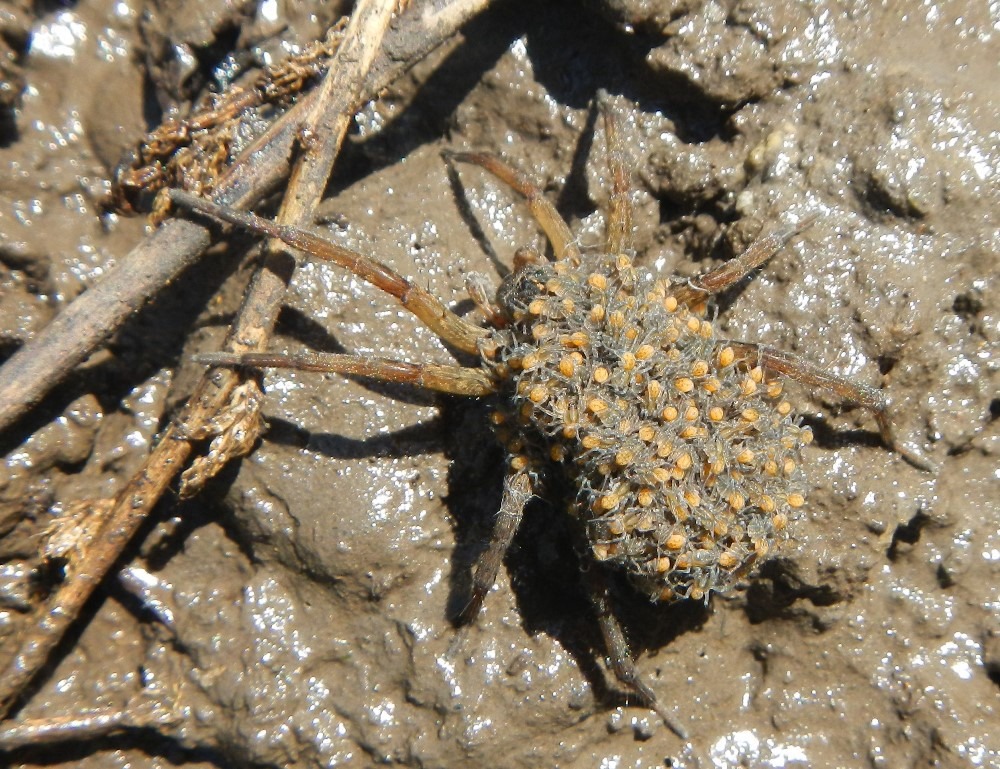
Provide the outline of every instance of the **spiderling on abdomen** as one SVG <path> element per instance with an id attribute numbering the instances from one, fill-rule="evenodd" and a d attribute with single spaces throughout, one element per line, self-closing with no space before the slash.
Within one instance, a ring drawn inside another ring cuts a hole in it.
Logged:
<path id="1" fill-rule="evenodd" d="M 482 345 L 485 364 L 496 372 L 503 401 L 493 417 L 501 440 L 510 451 L 510 469 L 565 473 L 577 493 L 571 512 L 585 524 L 595 560 L 624 567 L 638 587 L 654 600 L 707 597 L 710 590 L 725 590 L 757 560 L 785 538 L 789 514 L 804 503 L 799 447 L 811 440 L 811 430 L 797 426 L 779 381 L 765 381 L 762 369 L 737 356 L 732 347 L 718 341 L 704 303 L 689 309 L 670 295 L 670 284 L 635 268 L 627 255 L 584 256 L 580 267 L 571 269 L 565 262 L 539 264 L 512 274 L 498 295 L 507 302 L 512 325 L 493 333 Z"/>

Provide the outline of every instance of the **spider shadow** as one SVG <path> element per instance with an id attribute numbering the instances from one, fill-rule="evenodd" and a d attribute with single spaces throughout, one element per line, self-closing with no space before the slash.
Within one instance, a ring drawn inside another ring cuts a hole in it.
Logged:
<path id="1" fill-rule="evenodd" d="M 554 639 L 574 660 L 598 702 L 606 708 L 637 702 L 603 662 L 607 652 L 595 612 L 587 592 L 584 570 L 605 568 L 578 553 L 573 543 L 578 540 L 577 521 L 564 511 L 569 490 L 554 488 L 551 495 L 544 491 L 529 503 L 520 526 L 503 562 L 524 632 L 530 636 L 543 633 Z M 456 542 L 451 561 L 447 618 L 457 627 L 470 598 L 473 573 L 478 560 L 488 547 L 501 496 L 506 465 L 504 451 L 493 439 L 470 442 L 466 436 L 484 434 L 485 404 L 454 403 L 446 406 L 444 417 L 450 428 L 446 436 L 446 452 L 451 460 L 448 479 L 448 505 L 454 519 Z M 624 629 L 634 657 L 658 652 L 683 634 L 700 627 L 709 616 L 704 604 L 691 601 L 668 605 L 654 604 L 632 587 L 622 573 L 612 572 L 610 578 L 614 614 Z"/>
<path id="2" fill-rule="evenodd" d="M 505 453 L 488 429 L 491 400 L 441 399 L 417 388 L 351 376 L 354 381 L 389 399 L 423 405 L 439 402 L 441 415 L 399 430 L 358 439 L 334 433 L 316 432 L 285 418 L 268 416 L 267 441 L 310 451 L 341 460 L 417 457 L 443 450 L 451 461 L 448 474 L 446 503 L 453 520 L 455 543 L 452 555 L 445 615 L 454 625 L 469 601 L 475 565 L 488 546 L 501 497 L 506 465 Z M 585 587 L 583 569 L 604 568 L 578 555 L 573 545 L 576 521 L 564 512 L 567 489 L 555 489 L 551 497 L 536 498 L 526 508 L 524 519 L 503 561 L 524 631 L 530 636 L 545 632 L 572 656 L 598 702 L 609 708 L 636 702 L 601 661 L 607 655 L 598 621 Z M 655 653 L 679 636 L 702 625 L 708 616 L 704 604 L 685 602 L 669 606 L 653 604 L 630 586 L 622 574 L 610 575 L 615 615 L 624 629 L 634 656 Z M 346 352 L 339 342 L 320 325 L 299 312 L 285 308 L 280 324 L 285 335 L 321 351 Z M 236 472 L 234 467 L 221 481 L 230 483 Z"/>
<path id="3" fill-rule="evenodd" d="M 469 21 L 462 33 L 466 42 L 453 48 L 412 95 L 404 110 L 395 110 L 370 137 L 355 135 L 345 144 L 328 189 L 328 194 L 339 192 L 363 178 L 398 162 L 422 145 L 438 141 L 471 91 L 478 86 L 501 58 L 521 43 L 533 74 L 555 101 L 576 108 L 587 108 L 601 88 L 653 107 L 672 120 L 684 141 L 701 142 L 726 131 L 726 122 L 734 110 L 705 100 L 699 89 L 678 79 L 664 88 L 646 62 L 651 47 L 657 45 L 657 35 L 649 37 L 640 30 L 626 31 L 616 24 L 608 24 L 599 12 L 584 12 L 566 0 L 543 4 L 522 1 L 494 6 Z M 566 214 L 584 216 L 593 211 L 582 175 L 577 179 L 569 178 L 560 193 L 560 209 Z M 586 138 L 592 135 L 590 127 L 582 133 Z M 582 150 L 589 150 L 589 137 Z"/>
<path id="4" fill-rule="evenodd" d="M 268 417 L 267 440 L 275 444 L 300 449 L 307 449 L 330 459 L 348 460 L 382 458 L 391 459 L 419 457 L 438 449 L 443 425 L 441 419 L 437 418 L 398 430 L 361 439 L 350 438 L 336 433 L 315 432 L 283 418 Z"/>
<path id="5" fill-rule="evenodd" d="M 807 426 L 812 430 L 815 445 L 823 449 L 832 451 L 848 447 L 861 447 L 888 450 L 879 432 L 860 428 L 846 429 L 839 429 L 832 427 L 829 421 L 832 415 L 821 418 L 804 415 L 800 418 L 803 425 Z"/>
<path id="6" fill-rule="evenodd" d="M 175 737 L 162 728 L 152 727 L 125 728 L 121 733 L 98 737 L 81 737 L 52 744 L 33 745 L 15 748 L 3 754 L 2 758 L 11 761 L 4 766 L 68 766 L 99 761 L 102 754 L 114 752 L 120 754 L 135 753 L 149 759 L 161 759 L 158 764 L 180 766 L 190 763 L 222 769 L 236 769 L 222 749 L 209 745 L 187 746 L 180 737 Z"/>

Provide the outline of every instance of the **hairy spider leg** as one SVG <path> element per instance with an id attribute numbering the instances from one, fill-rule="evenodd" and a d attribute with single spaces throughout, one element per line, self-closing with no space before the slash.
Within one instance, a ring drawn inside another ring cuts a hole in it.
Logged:
<path id="1" fill-rule="evenodd" d="M 464 153 L 442 152 L 446 160 L 473 164 L 481 167 L 525 197 L 532 215 L 545 233 L 553 248 L 553 252 L 557 261 L 566 260 L 576 267 L 581 261 L 581 253 L 568 225 L 550 201 L 546 198 L 541 190 L 521 173 L 496 156 L 485 153 Z"/>
<path id="2" fill-rule="evenodd" d="M 179 207 L 219 219 L 262 235 L 279 239 L 288 245 L 313 257 L 339 265 L 397 299 L 402 306 L 412 313 L 443 341 L 461 351 L 479 355 L 479 341 L 488 335 L 488 331 L 466 321 L 445 307 L 441 301 L 422 288 L 379 261 L 347 249 L 300 228 L 279 224 L 252 214 L 221 206 L 211 201 L 181 190 L 170 190 L 170 201 Z"/>
<path id="3" fill-rule="evenodd" d="M 304 351 L 289 354 L 267 353 L 233 353 L 225 352 L 196 354 L 191 358 L 196 362 L 213 366 L 241 366 L 257 368 L 279 368 L 360 376 L 384 381 L 407 384 L 429 390 L 469 397 L 480 397 L 492 394 L 495 390 L 495 383 L 486 371 L 478 368 L 433 364 L 414 364 L 398 360 L 364 357 L 352 355 Z"/>
<path id="4" fill-rule="evenodd" d="M 730 346 L 738 356 L 757 363 L 764 370 L 783 375 L 802 384 L 833 393 L 872 412 L 879 427 L 883 442 L 917 468 L 926 471 L 935 471 L 935 466 L 921 451 L 898 440 L 889 411 L 888 399 L 883 391 L 830 373 L 814 363 L 798 356 L 764 345 L 748 342 L 719 340 L 720 347 Z"/>
<path id="5" fill-rule="evenodd" d="M 802 384 L 828 391 L 857 404 L 873 413 L 885 444 L 919 469 L 933 472 L 934 464 L 917 449 L 898 440 L 889 412 L 887 399 L 883 391 L 829 373 L 810 361 L 765 345 L 747 342 L 719 340 L 719 349 L 729 346 L 741 357 L 756 361 L 765 370 L 786 376 Z M 798 223 L 772 233 L 756 240 L 738 257 L 672 291 L 671 295 L 681 304 L 692 306 L 704 301 L 707 296 L 719 293 L 734 285 L 766 262 L 795 236 L 810 226 L 816 220 L 816 214 L 804 218 Z"/>
<path id="6" fill-rule="evenodd" d="M 604 123 L 608 170 L 611 178 L 611 189 L 606 227 L 606 251 L 610 254 L 622 254 L 633 250 L 633 215 L 630 197 L 631 188 L 630 179 L 621 132 L 621 126 L 617 114 L 610 103 L 610 96 L 602 90 L 597 97 Z"/>
<path id="7" fill-rule="evenodd" d="M 737 257 L 702 275 L 691 279 L 687 284 L 672 288 L 670 293 L 680 304 L 692 307 L 702 302 L 710 295 L 718 294 L 736 284 L 771 258 L 794 237 L 810 226 L 817 219 L 816 215 L 810 215 L 795 224 L 771 233 L 756 240 Z"/>
<path id="8" fill-rule="evenodd" d="M 501 503 L 495 522 L 488 547 L 478 558 L 474 574 L 470 599 L 457 619 L 458 624 L 466 624 L 474 620 L 479 613 L 487 595 L 494 585 L 504 557 L 510 546 L 522 520 L 524 509 L 533 494 L 530 476 L 524 472 L 510 472 L 504 481 Z"/>
<path id="9" fill-rule="evenodd" d="M 465 283 L 467 292 L 474 303 L 490 324 L 498 328 L 502 328 L 508 324 L 508 318 L 495 300 L 496 294 L 496 287 L 488 277 L 480 273 L 468 273 Z"/>
<path id="10" fill-rule="evenodd" d="M 674 716 L 661 705 L 652 689 L 644 682 L 636 669 L 628 643 L 621 626 L 613 612 L 609 585 L 605 570 L 598 568 L 590 568 L 585 575 L 590 599 L 597 617 L 608 654 L 612 670 L 619 681 L 642 698 L 642 704 L 656 713 L 668 728 L 683 739 L 687 739 L 687 732 Z"/>

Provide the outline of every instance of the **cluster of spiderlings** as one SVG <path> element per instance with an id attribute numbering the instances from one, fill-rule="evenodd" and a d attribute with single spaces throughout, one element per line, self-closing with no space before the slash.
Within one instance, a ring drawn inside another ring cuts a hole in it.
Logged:
<path id="1" fill-rule="evenodd" d="M 729 587 L 756 562 L 786 539 L 790 515 L 804 503 L 799 449 L 813 438 L 809 429 L 798 425 L 782 392 L 782 385 L 717 339 L 704 304 L 688 309 L 670 295 L 670 284 L 637 270 L 626 255 L 593 255 L 578 267 L 565 261 L 529 265 L 509 276 L 497 296 L 512 321 L 507 328 L 496 331 L 483 347 L 483 358 L 501 383 L 502 406 L 494 415 L 498 435 L 509 451 L 512 469 L 545 474 L 553 465 L 561 467 L 578 491 L 573 510 L 585 525 L 595 559 L 625 568 L 639 587 L 654 600 L 698 599 Z"/>

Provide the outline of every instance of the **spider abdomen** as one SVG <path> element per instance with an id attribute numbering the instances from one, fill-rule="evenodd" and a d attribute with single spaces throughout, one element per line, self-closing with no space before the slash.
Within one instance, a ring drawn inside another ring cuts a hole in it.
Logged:
<path id="1" fill-rule="evenodd" d="M 566 474 L 576 492 L 573 510 L 585 527 L 594 559 L 623 567 L 653 600 L 706 597 L 711 590 L 726 590 L 760 558 L 787 538 L 787 521 L 804 500 L 799 449 L 811 439 L 811 432 L 796 423 L 779 380 L 766 380 L 762 370 L 717 339 L 704 304 L 689 309 L 670 295 L 670 284 L 637 270 L 626 255 L 587 255 L 579 267 L 563 262 L 536 264 L 510 277 L 499 293 L 513 322 L 484 344 L 484 360 L 501 383 L 502 406 L 497 414 L 498 434 L 510 452 L 512 467 L 544 474 L 555 468 Z"/>

